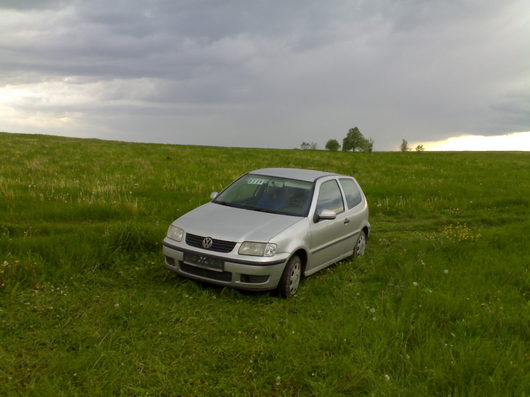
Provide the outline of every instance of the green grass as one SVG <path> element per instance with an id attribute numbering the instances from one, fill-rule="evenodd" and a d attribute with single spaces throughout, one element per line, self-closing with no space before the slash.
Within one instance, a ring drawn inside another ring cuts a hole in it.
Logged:
<path id="1" fill-rule="evenodd" d="M 333 153 L 318 151 L 251 149 L 142 144 L 1 133 L 0 142 L 0 395 L 46 396 L 105 395 L 142 396 L 349 396 L 354 395 L 399 396 L 530 396 L 530 274 L 530 153 Z M 365 258 L 345 261 L 305 280 L 296 296 L 285 301 L 269 293 L 250 293 L 210 286 L 181 278 L 164 270 L 161 242 L 171 221 L 198 205 L 245 171 L 263 167 L 293 167 L 318 169 L 354 175 L 362 185 L 370 204 L 372 233 Z"/>

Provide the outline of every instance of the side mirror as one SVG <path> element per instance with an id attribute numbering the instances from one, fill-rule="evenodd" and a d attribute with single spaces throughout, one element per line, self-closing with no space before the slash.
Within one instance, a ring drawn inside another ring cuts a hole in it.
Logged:
<path id="1" fill-rule="evenodd" d="M 210 195 L 210 199 L 213 200 L 218 196 L 218 192 L 212 192 Z"/>
<path id="2" fill-rule="evenodd" d="M 320 211 L 317 211 L 315 214 L 315 222 L 317 222 L 321 220 L 331 220 L 336 219 L 336 213 L 333 211 L 328 209 L 324 209 Z"/>

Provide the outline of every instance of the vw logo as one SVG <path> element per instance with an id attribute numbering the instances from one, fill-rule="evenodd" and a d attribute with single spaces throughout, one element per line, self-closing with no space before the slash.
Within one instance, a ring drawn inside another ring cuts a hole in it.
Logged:
<path id="1" fill-rule="evenodd" d="M 210 249 L 212 247 L 213 243 L 213 241 L 211 237 L 206 237 L 202 240 L 202 244 L 203 248 L 208 249 Z"/>

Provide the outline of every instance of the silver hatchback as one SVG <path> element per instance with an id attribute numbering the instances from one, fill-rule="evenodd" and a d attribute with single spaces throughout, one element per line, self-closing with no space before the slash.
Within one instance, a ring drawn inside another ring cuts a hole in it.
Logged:
<path id="1" fill-rule="evenodd" d="M 340 260 L 352 255 L 356 257 L 363 255 L 370 230 L 367 201 L 358 183 L 353 177 L 319 171 L 283 168 L 270 168 L 251 171 L 237 179 L 220 193 L 212 193 L 211 201 L 183 215 L 171 224 L 163 243 L 163 251 L 167 268 L 183 276 L 215 284 L 249 290 L 271 290 L 277 288 L 280 295 L 286 298 L 296 293 L 302 276 L 308 276 Z"/>

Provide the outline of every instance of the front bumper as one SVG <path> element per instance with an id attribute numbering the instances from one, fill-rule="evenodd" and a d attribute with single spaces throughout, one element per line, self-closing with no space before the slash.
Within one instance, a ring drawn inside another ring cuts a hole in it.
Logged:
<path id="1" fill-rule="evenodd" d="M 224 254 L 195 248 L 166 238 L 163 243 L 163 251 L 166 267 L 182 276 L 214 284 L 248 290 L 270 290 L 277 288 L 289 254 L 277 255 L 271 258 L 246 256 L 235 254 Z M 213 261 L 223 265 L 219 268 L 214 268 L 207 263 Z M 191 257 L 200 258 L 203 264 L 199 264 L 196 260 L 192 262 L 187 259 Z"/>

